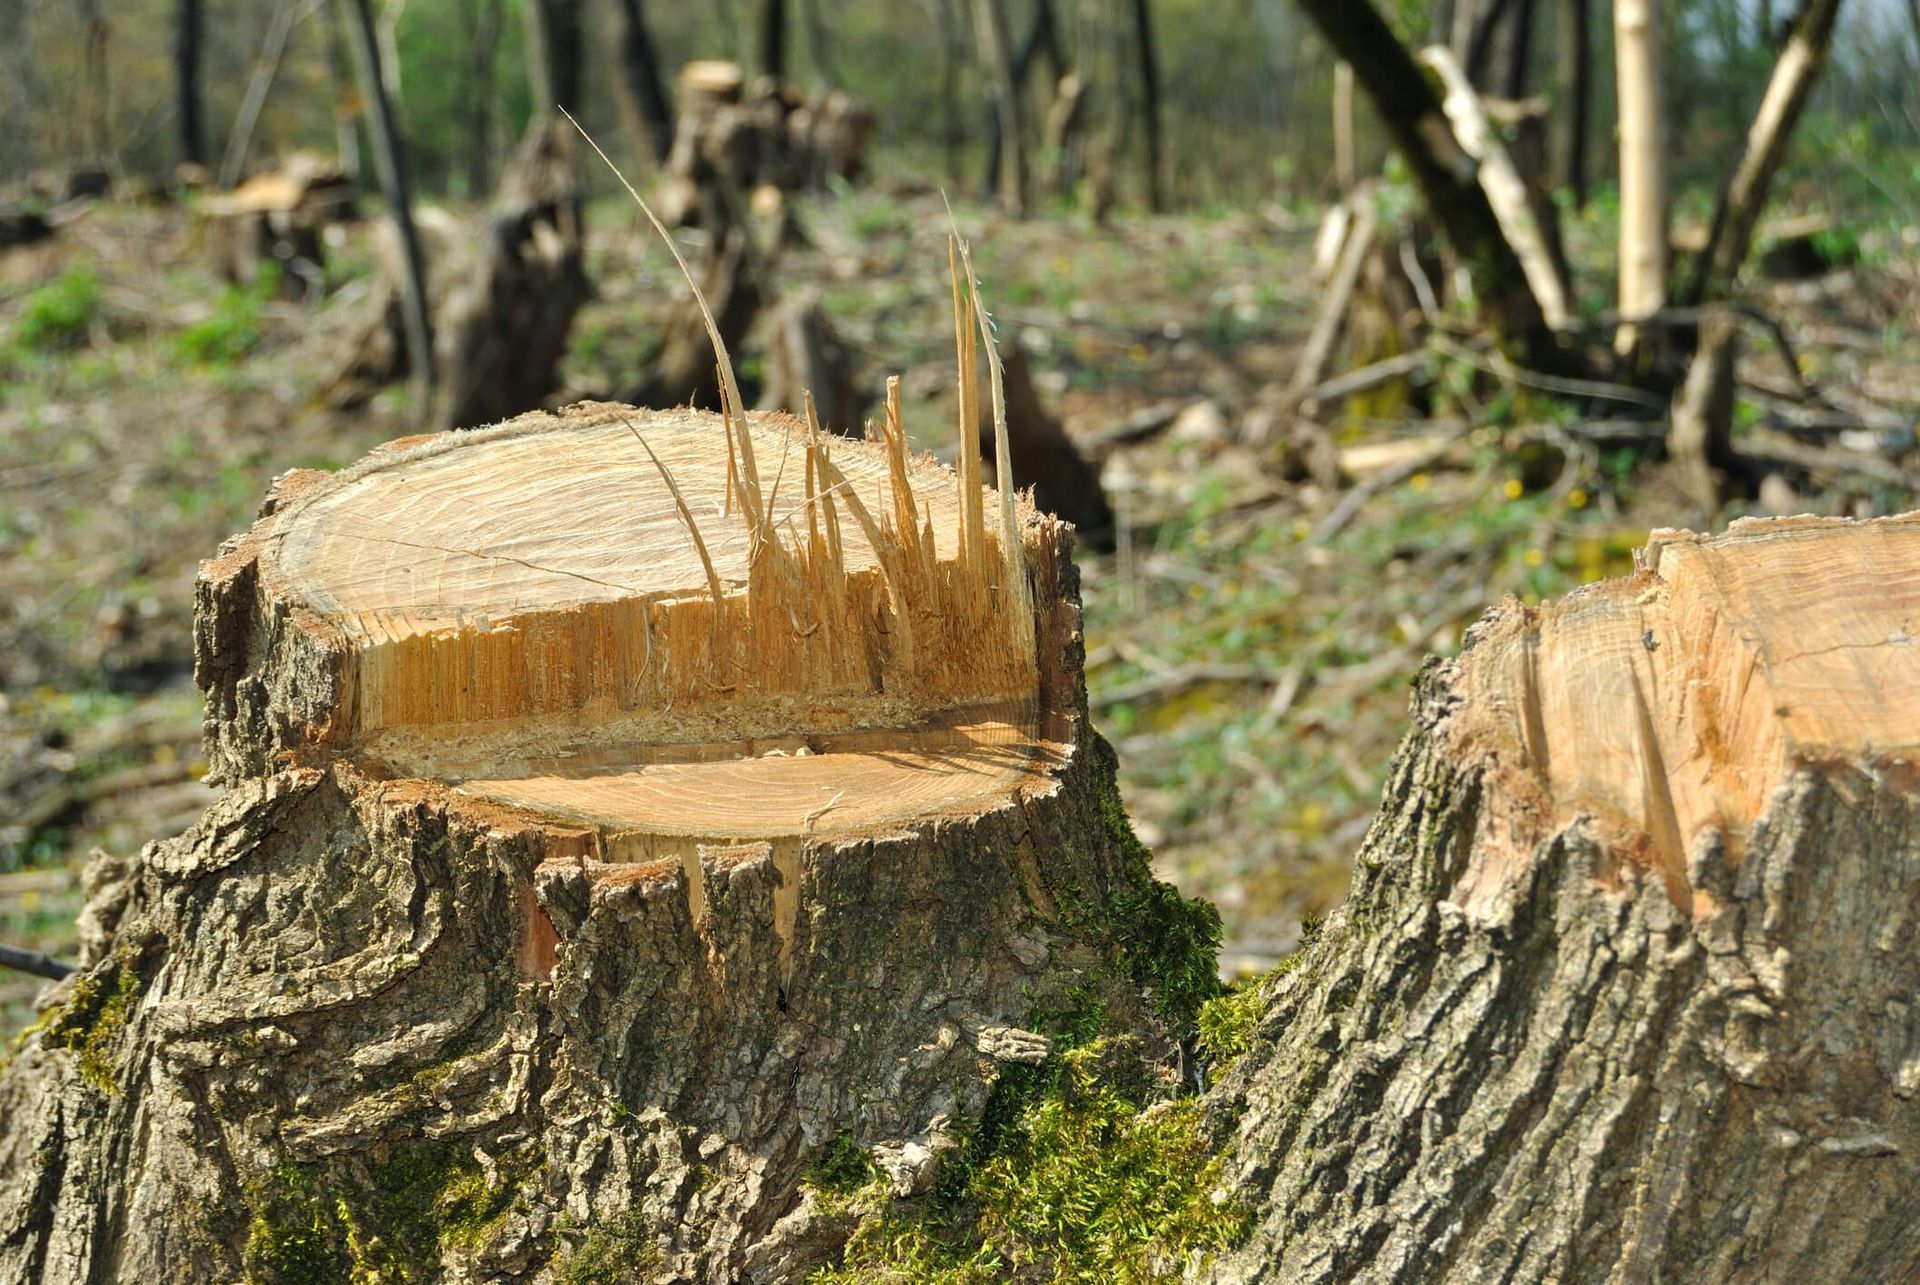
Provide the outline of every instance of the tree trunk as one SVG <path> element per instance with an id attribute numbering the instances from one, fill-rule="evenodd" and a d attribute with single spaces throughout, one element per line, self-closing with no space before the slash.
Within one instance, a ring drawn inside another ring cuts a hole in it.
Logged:
<path id="1" fill-rule="evenodd" d="M 1667 216 L 1660 60 L 1660 25 L 1658 0 L 1616 0 L 1614 7 L 1618 109 L 1620 216 L 1618 271 L 1619 312 L 1623 320 L 1616 338 L 1616 350 L 1624 356 L 1635 351 L 1639 342 L 1638 321 L 1662 309 L 1667 299 Z"/>
<path id="2" fill-rule="evenodd" d="M 1354 140 L 1353 89 L 1353 70 L 1350 63 L 1340 60 L 1335 63 L 1332 100 L 1333 149 L 1335 187 L 1343 199 L 1352 193 L 1357 179 Z"/>
<path id="3" fill-rule="evenodd" d="M 528 35 L 528 66 L 535 113 L 552 113 L 557 107 L 578 116 L 581 110 L 584 36 L 583 31 L 584 0 L 528 0 L 525 11 Z"/>
<path id="4" fill-rule="evenodd" d="M 1336 56 L 1348 60 L 1394 145 L 1406 160 L 1411 177 L 1448 246 L 1471 276 L 1482 316 L 1526 364 L 1536 369 L 1568 369 L 1573 361 L 1544 322 L 1541 307 L 1479 181 L 1476 163 L 1465 154 L 1449 129 L 1441 103 L 1424 72 L 1395 37 L 1373 5 L 1362 0 L 1299 0 L 1300 6 L 1327 39 Z"/>
<path id="5" fill-rule="evenodd" d="M 621 52 L 626 94 L 640 123 L 642 136 L 655 161 L 664 165 L 671 150 L 674 134 L 672 113 L 659 69 L 659 63 L 639 0 L 619 0 L 621 17 Z"/>
<path id="6" fill-rule="evenodd" d="M 198 166 L 206 163 L 199 77 L 202 30 L 202 0 L 177 0 L 174 52 L 176 92 L 176 126 L 182 163 Z"/>
<path id="7" fill-rule="evenodd" d="M 945 173 L 949 182 L 957 186 L 961 180 L 961 150 L 964 144 L 964 125 L 959 105 L 959 73 L 965 59 L 960 17 L 956 10 L 957 0 L 933 0 L 940 34 L 940 69 L 942 116 L 942 145 Z"/>
<path id="8" fill-rule="evenodd" d="M 434 319 L 441 381 L 435 396 L 435 422 L 442 427 L 470 427 L 493 423 L 539 406 L 554 387 L 558 367 L 567 350 L 571 321 L 593 293 L 585 272 L 582 197 L 576 177 L 577 134 L 567 122 L 546 113 L 537 115 L 508 166 L 486 220 L 484 245 L 458 282 L 441 299 Z"/>
<path id="9" fill-rule="evenodd" d="M 1708 242 L 1681 301 L 1689 307 L 1730 294 L 1751 247 L 1754 230 L 1764 209 L 1772 180 L 1786 156 L 1797 120 L 1826 61 L 1840 0 L 1811 0 L 1804 6 L 1779 57 L 1715 215 Z"/>
<path id="10" fill-rule="evenodd" d="M 1854 523 L 1814 519 L 1739 522 L 1721 537 L 1658 531 L 1636 574 L 1534 610 L 1509 600 L 1472 631 L 1466 651 L 1422 674 L 1413 718 L 1347 899 L 1298 958 L 1261 984 L 1258 1031 L 1208 1102 L 1228 1149 L 1222 1194 L 1252 1211 L 1252 1235 L 1204 1275 L 1232 1282 L 1913 1280 L 1920 1268 L 1920 1034 L 1912 1001 L 1920 982 L 1920 790 L 1914 788 L 1920 661 L 1911 626 L 1920 610 L 1920 519 Z"/>
<path id="11" fill-rule="evenodd" d="M 1141 87 L 1145 145 L 1144 164 L 1149 209 L 1157 213 L 1165 209 L 1164 177 L 1162 155 L 1162 121 L 1157 44 L 1154 36 L 1150 0 L 1133 0 L 1131 5 Z"/>
<path id="12" fill-rule="evenodd" d="M 785 80 L 788 74 L 787 61 L 787 17 L 785 0 L 763 0 L 760 12 L 759 51 L 761 72 L 778 80 Z"/>
<path id="13" fill-rule="evenodd" d="M 1571 193 L 1576 211 L 1587 207 L 1587 141 L 1592 93 L 1590 0 L 1568 0 L 1558 18 L 1558 77 L 1562 100 L 1555 116 L 1554 185 Z"/>
<path id="14" fill-rule="evenodd" d="M 434 383 L 433 349 L 426 295 L 425 271 L 412 211 L 410 174 L 403 144 L 388 95 L 368 0 L 341 0 L 347 9 L 349 36 L 358 72 L 376 170 L 402 250 L 403 277 L 398 286 L 416 414 L 426 415 Z"/>
<path id="15" fill-rule="evenodd" d="M 1016 215 L 1023 215 L 1026 207 L 1027 155 L 1018 82 L 1015 75 L 1004 7 L 995 0 L 976 0 L 974 11 L 975 30 L 982 63 L 986 68 L 991 102 L 990 139 L 1004 140 L 1004 149 L 991 153 L 998 164 L 986 175 L 1005 210 Z"/>
<path id="16" fill-rule="evenodd" d="M 1463 66 L 1470 81 L 1477 89 L 1487 87 L 1496 41 L 1513 0 L 1489 0 L 1474 24 Z"/>
<path id="17" fill-rule="evenodd" d="M 1099 470 L 1091 464 L 1040 399 L 1025 352 L 1018 343 L 1008 342 L 1003 350 L 1004 399 L 1013 485 L 1023 491 L 1031 489 L 1036 507 L 1074 523 L 1077 542 L 1098 551 L 1111 552 L 1115 545 L 1116 519 L 1102 487 Z M 983 407 L 978 431 L 984 459 L 998 465 L 990 408 Z"/>
<path id="18" fill-rule="evenodd" d="M 1053 74 L 1049 83 L 1057 83 L 1062 73 L 1062 60 L 1053 18 L 1051 0 L 1038 0 L 1032 23 L 1012 57 L 1009 76 L 1012 94 L 1024 97 L 1035 59 L 1044 51 Z M 985 169 L 986 187 L 992 189 L 1001 171 L 1005 125 L 997 111 L 990 117 Z"/>
<path id="19" fill-rule="evenodd" d="M 1519 0 L 1512 19 L 1508 61 L 1503 90 L 1506 99 L 1517 101 L 1526 95 L 1532 52 L 1536 0 Z"/>
<path id="20" fill-rule="evenodd" d="M 1731 434 L 1735 403 L 1735 369 L 1740 333 L 1737 317 L 1717 309 L 1704 318 L 1699 328 L 1699 343 L 1684 380 L 1672 403 L 1667 448 L 1693 501 L 1710 525 L 1725 497 L 1726 470 L 1731 458 Z"/>
<path id="21" fill-rule="evenodd" d="M 465 131 L 465 182 L 468 198 L 476 199 L 492 188 L 491 166 L 494 144 L 495 79 L 498 47 L 503 23 L 503 0 L 481 0 L 470 49 L 469 72 L 467 80 L 469 100 L 464 113 Z"/>
<path id="22" fill-rule="evenodd" d="M 1447 50 L 1435 47 L 1422 52 L 1421 62 L 1434 71 L 1444 93 L 1442 107 L 1451 125 L 1454 138 L 1476 165 L 1478 181 L 1496 218 L 1502 238 L 1519 263 L 1546 326 L 1553 331 L 1566 331 L 1573 325 L 1562 261 L 1556 252 L 1557 238 L 1547 232 L 1542 215 L 1553 216 L 1552 206 L 1543 200 L 1535 202 L 1511 157 L 1489 121 L 1478 96 Z M 1538 153 L 1536 133 L 1533 150 Z"/>
<path id="23" fill-rule="evenodd" d="M 259 523 L 202 568 L 195 633 L 211 764 L 227 791 L 193 830 L 146 849 L 109 907 L 119 927 L 104 959 L 65 984 L 0 1081 L 0 1277 L 9 1280 L 802 1280 L 848 1231 L 804 1176 L 842 1138 L 872 1148 L 901 1191 L 923 1191 L 949 1138 L 980 1112 L 998 1069 L 1045 1058 L 1049 1041 L 1026 1028 L 1040 1008 L 1090 1000 L 1160 1053 L 1167 1047 L 1131 967 L 1152 928 L 1123 909 L 1157 893 L 1114 796 L 1112 755 L 1087 727 L 1076 576 L 1060 525 L 1021 507 L 1011 549 L 947 472 L 910 457 L 897 423 L 883 442 L 822 444 L 794 420 L 596 406 L 474 433 L 403 440 L 332 476 L 298 471 L 280 479 Z M 957 554 L 953 541 L 966 505 L 985 542 Z"/>

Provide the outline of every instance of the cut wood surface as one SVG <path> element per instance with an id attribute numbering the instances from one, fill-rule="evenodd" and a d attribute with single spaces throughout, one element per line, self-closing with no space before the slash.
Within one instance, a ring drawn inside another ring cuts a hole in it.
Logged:
<path id="1" fill-rule="evenodd" d="M 256 611 L 284 612 L 293 623 L 276 656 L 247 676 L 306 695 L 307 717 L 276 731 L 275 750 L 299 754 L 312 744 L 365 756 L 398 774 L 458 778 L 461 791 L 632 827 L 672 818 L 701 835 L 799 833 L 810 811 L 821 834 L 975 804 L 1010 789 L 1039 753 L 1032 621 L 1011 620 L 999 601 L 1006 563 L 990 525 L 981 550 L 955 548 L 965 502 L 948 473 L 893 446 L 813 438 L 805 422 L 783 415 L 751 416 L 737 461 L 715 449 L 727 432 L 711 413 L 583 406 L 558 419 L 535 417 L 478 433 L 400 443 L 337 475 L 293 475 L 281 483 L 274 512 L 207 576 L 204 672 L 226 676 L 224 636 Z M 1023 552 L 1044 580 L 1058 576 L 1058 529 L 1033 517 Z M 264 767 L 256 748 L 222 750 L 214 764 L 223 774 Z M 700 800 L 714 789 L 738 794 L 741 820 Z M 752 459 L 766 498 L 756 499 L 742 476 Z"/>

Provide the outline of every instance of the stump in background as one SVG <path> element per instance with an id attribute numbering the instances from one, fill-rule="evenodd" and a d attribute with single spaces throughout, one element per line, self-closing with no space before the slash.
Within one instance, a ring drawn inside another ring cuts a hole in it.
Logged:
<path id="1" fill-rule="evenodd" d="M 837 1137 L 881 1144 L 900 1190 L 925 1190 L 942 1147 L 980 1111 L 998 1064 L 1044 1058 L 1048 1041 L 1025 1028 L 1037 1007 L 1092 1000 L 1154 1050 L 1166 1047 L 1135 975 L 1166 927 L 1122 908 L 1160 903 L 1114 795 L 1112 756 L 1087 727 L 1076 578 L 1062 526 L 910 456 L 896 420 L 880 442 L 832 442 L 796 420 L 585 406 L 477 432 L 403 439 L 335 475 L 296 471 L 279 480 L 257 525 L 203 567 L 195 631 L 210 763 L 228 791 L 192 831 L 148 848 L 101 921 L 118 924 L 105 960 L 74 980 L 0 1080 L 0 1277 L 7 1279 L 526 1279 L 611 1247 L 626 1279 L 799 1280 L 847 1231 L 801 1181 Z"/>
<path id="2" fill-rule="evenodd" d="M 583 266 L 582 195 L 575 175 L 576 133 L 570 123 L 549 117 L 535 123 L 511 160 L 487 219 L 486 239 L 478 256 L 435 309 L 434 330 L 439 383 L 435 400 L 435 422 L 446 427 L 468 427 L 492 423 L 540 406 L 554 388 L 575 313 L 593 294 Z"/>
<path id="3" fill-rule="evenodd" d="M 271 263 L 277 268 L 279 294 L 292 299 L 317 297 L 324 287 L 325 250 L 322 238 L 328 223 L 354 217 L 354 185 L 336 164 L 309 153 L 297 152 L 284 159 L 278 168 L 250 177 L 232 191 L 209 196 L 201 205 L 220 275 L 232 283 L 251 286 L 258 280 L 264 265 Z"/>

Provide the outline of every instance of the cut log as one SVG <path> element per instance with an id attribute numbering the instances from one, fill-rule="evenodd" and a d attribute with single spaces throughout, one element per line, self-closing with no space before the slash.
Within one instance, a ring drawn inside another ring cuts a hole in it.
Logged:
<path id="1" fill-rule="evenodd" d="M 1216 1089 L 1211 1105 L 1228 1149 L 1224 1195 L 1254 1211 L 1253 1235 L 1209 1272 L 1222 1282 L 1908 1280 L 1920 1273 L 1920 1040 L 1912 998 L 1920 988 L 1920 776 L 1920 516 L 1863 523 L 1807 519 L 1737 521 L 1720 537 L 1656 531 L 1633 578 L 1599 584 L 1539 609 L 1507 601 L 1472 631 L 1460 658 L 1428 668 L 1417 687 L 1414 718 L 1347 898 L 1302 956 L 1263 985 L 1264 1013 L 1251 1046 Z"/>
<path id="2" fill-rule="evenodd" d="M 1032 1014 L 1072 990 L 1163 1054 L 1168 1044 L 1130 966 L 1157 928 L 1126 916 L 1158 895 L 1114 796 L 1112 755 L 1087 727 L 1076 574 L 1061 524 L 1026 507 L 986 522 L 1001 499 L 908 452 L 897 421 L 879 442 L 828 441 L 795 419 L 587 405 L 475 432 L 402 439 L 337 474 L 293 472 L 278 481 L 258 523 L 202 568 L 195 634 L 210 764 L 227 793 L 185 836 L 147 847 L 121 895 L 108 958 L 70 982 L 0 1080 L 0 1280 L 571 1280 L 597 1260 L 622 1279 L 798 1281 L 847 1231 L 802 1182 L 835 1139 L 932 1146 L 980 1113 L 999 1060 L 1045 1055 Z"/>

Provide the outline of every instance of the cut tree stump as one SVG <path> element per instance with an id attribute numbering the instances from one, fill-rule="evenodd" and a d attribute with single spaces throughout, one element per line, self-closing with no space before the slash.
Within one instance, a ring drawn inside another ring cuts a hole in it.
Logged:
<path id="1" fill-rule="evenodd" d="M 1736 521 L 1721 537 L 1656 531 L 1632 578 L 1598 584 L 1536 609 L 1509 600 L 1477 625 L 1458 659 L 1431 665 L 1348 898 L 1301 956 L 1263 983 L 1260 1026 L 1209 1102 L 1228 1156 L 1223 1194 L 1254 1212 L 1251 1238 L 1201 1274 L 1218 1281 L 1896 1281 L 1920 1277 L 1920 776 L 1920 516 L 1856 523 L 1808 518 Z"/>
<path id="2" fill-rule="evenodd" d="M 117 926 L 103 961 L 64 984 L 0 1081 L 0 1280 L 539 1280 L 611 1252 L 621 1279 L 796 1281 L 846 1236 L 846 1216 L 820 1207 L 802 1177 L 842 1135 L 887 1157 L 900 1190 L 924 1190 L 938 1152 L 981 1110 L 998 1065 L 1045 1056 L 1047 1040 L 1025 1029 L 1038 1007 L 1089 995 L 1161 1061 L 1169 1046 L 1132 970 L 1153 933 L 1114 909 L 1158 895 L 1114 793 L 1112 754 L 1087 726 L 1077 585 L 1064 526 L 910 455 L 897 420 L 873 443 L 827 439 L 793 418 L 585 405 L 480 431 L 401 439 L 335 475 L 298 470 L 278 480 L 256 525 L 202 567 L 195 629 L 208 758 L 226 793 L 192 830 L 147 849 L 92 914 Z"/>

